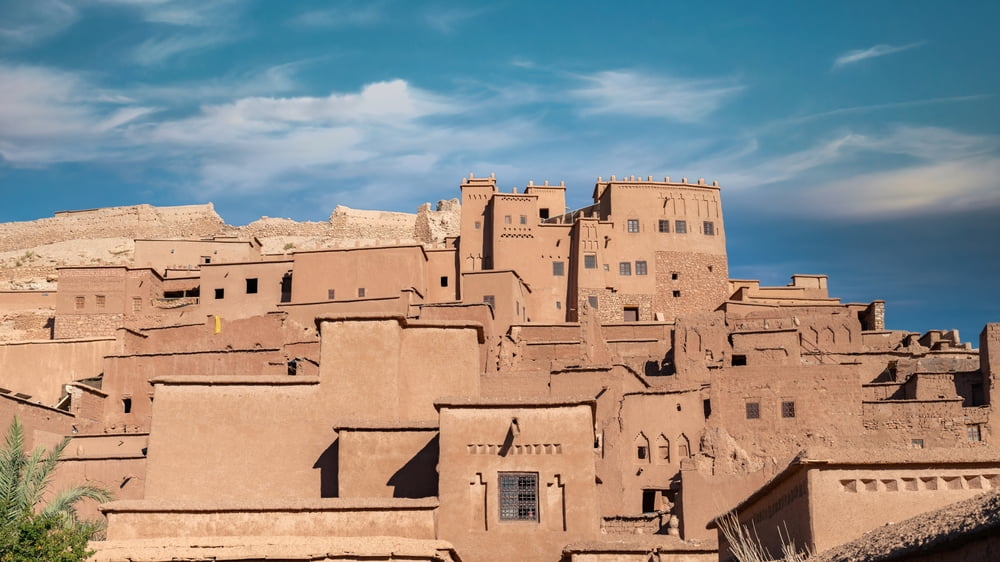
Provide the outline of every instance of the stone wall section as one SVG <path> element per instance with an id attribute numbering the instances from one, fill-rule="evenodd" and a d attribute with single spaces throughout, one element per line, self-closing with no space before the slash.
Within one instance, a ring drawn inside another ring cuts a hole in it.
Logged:
<path id="1" fill-rule="evenodd" d="M 655 312 L 663 312 L 667 321 L 673 321 L 679 316 L 694 314 L 704 311 L 713 310 L 728 298 L 728 268 L 726 256 L 691 252 L 659 251 L 656 254 L 656 297 L 653 304 Z"/>
<path id="2" fill-rule="evenodd" d="M 54 339 L 64 339 L 114 336 L 117 329 L 123 325 L 124 315 L 119 313 L 103 314 L 69 315 L 60 316 L 54 327 Z"/>

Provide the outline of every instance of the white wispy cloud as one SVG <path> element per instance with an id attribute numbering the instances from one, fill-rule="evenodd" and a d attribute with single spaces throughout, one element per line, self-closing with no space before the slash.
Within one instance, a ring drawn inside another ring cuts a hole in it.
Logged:
<path id="1" fill-rule="evenodd" d="M 579 77 L 584 84 L 568 93 L 583 103 L 582 112 L 589 114 L 610 114 L 660 118 L 681 122 L 697 122 L 719 109 L 723 104 L 741 91 L 743 87 L 729 79 L 691 79 L 652 75 L 630 70 L 604 71 Z"/>
<path id="2" fill-rule="evenodd" d="M 198 0 L 96 0 L 107 5 L 117 6 L 136 11 L 144 21 L 179 26 L 207 27 L 216 25 L 237 15 L 240 11 L 241 0 L 214 0 L 210 1 Z"/>
<path id="3" fill-rule="evenodd" d="M 29 2 L 8 2 L 0 12 L 0 46 L 19 47 L 38 43 L 66 29 L 78 20 L 78 12 L 72 5 L 61 0 L 34 0 Z"/>
<path id="4" fill-rule="evenodd" d="M 891 45 L 879 44 L 866 49 L 861 49 L 848 51 L 836 57 L 833 63 L 833 68 L 835 69 L 869 59 L 897 53 L 922 46 L 925 42 L 916 42 L 903 45 Z"/>
<path id="5" fill-rule="evenodd" d="M 55 162 L 91 160 L 111 149 L 115 142 L 109 133 L 152 112 L 154 108 L 131 105 L 128 99 L 111 95 L 97 88 L 84 77 L 73 73 L 35 66 L 0 64 L 0 115 L 0 157 L 9 162 L 22 165 L 42 165 Z"/>
<path id="6" fill-rule="evenodd" d="M 479 17 L 489 11 L 490 7 L 483 7 L 474 9 L 449 6 L 450 7 L 436 6 L 425 10 L 422 17 L 425 24 L 432 29 L 441 33 L 449 34 L 454 32 L 462 25 L 469 21 Z"/>
<path id="7" fill-rule="evenodd" d="M 386 2 L 372 0 L 364 2 L 346 2 L 327 8 L 307 11 L 299 14 L 292 18 L 289 23 L 296 26 L 326 28 L 363 27 L 375 25 L 383 21 L 386 17 Z"/>
<path id="8" fill-rule="evenodd" d="M 199 51 L 236 40 L 233 35 L 223 30 L 215 30 L 210 32 L 188 33 L 181 33 L 160 37 L 147 39 L 134 48 L 131 57 L 134 62 L 143 65 L 156 65 L 164 62 L 179 55 Z"/>

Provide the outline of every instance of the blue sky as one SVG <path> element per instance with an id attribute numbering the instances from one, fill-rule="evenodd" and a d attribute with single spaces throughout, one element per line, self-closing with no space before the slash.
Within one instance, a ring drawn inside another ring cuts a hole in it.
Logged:
<path id="1" fill-rule="evenodd" d="M 791 273 L 828 273 L 832 294 L 850 302 L 886 299 L 888 327 L 918 331 L 955 328 L 975 343 L 984 322 L 1000 320 L 997 277 L 1000 273 L 1000 38 L 994 29 L 1000 10 L 997 2 L 525 2 L 284 2 L 261 0 L 0 0 L 0 221 L 34 219 L 58 210 L 144 203 L 166 205 L 211 202 L 227 222 L 241 225 L 263 215 L 325 221 L 335 204 L 413 212 L 419 203 L 455 197 L 462 175 L 495 173 L 504 190 L 535 180 L 567 181 L 570 207 L 585 205 L 597 176 L 645 175 L 716 179 L 722 183 L 732 277 L 785 285 Z"/>

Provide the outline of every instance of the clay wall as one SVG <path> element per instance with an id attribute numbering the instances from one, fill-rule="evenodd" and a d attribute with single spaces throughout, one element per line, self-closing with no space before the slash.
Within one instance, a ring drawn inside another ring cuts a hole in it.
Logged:
<path id="1" fill-rule="evenodd" d="M 439 457 L 436 421 L 415 427 L 391 425 L 339 428 L 337 442 L 339 463 L 337 496 L 344 498 L 421 498 L 436 497 L 438 493 L 438 477 L 437 468 Z"/>
<path id="2" fill-rule="evenodd" d="M 91 485 L 110 491 L 114 500 L 142 499 L 144 492 L 146 461 L 144 450 L 147 445 L 148 434 L 101 434 L 97 435 L 74 435 L 62 456 L 49 489 L 55 491 L 78 485 Z M 84 499 L 77 507 L 79 516 L 84 519 L 98 519 L 102 517 L 96 502 Z"/>
<path id="3" fill-rule="evenodd" d="M 712 424 L 725 429 L 744 449 L 762 457 L 788 458 L 808 442 L 833 445 L 843 440 L 856 439 L 863 434 L 862 389 L 853 366 L 833 365 L 803 367 L 755 366 L 724 368 L 713 380 L 711 392 Z"/>
<path id="4" fill-rule="evenodd" d="M 740 524 L 746 526 L 751 534 L 759 538 L 761 545 L 773 556 L 781 557 L 782 553 L 783 536 L 793 537 L 798 548 L 807 548 L 811 552 L 822 550 L 814 533 L 815 516 L 824 517 L 815 505 L 815 484 L 807 471 L 803 470 L 793 474 L 770 489 L 765 496 L 743 507 L 737 515 Z M 718 532 L 720 562 L 736 561 L 722 532 Z"/>
<path id="5" fill-rule="evenodd" d="M 427 255 L 421 246 L 390 247 L 332 250 L 313 252 L 299 252 L 294 255 L 294 272 L 291 303 L 309 303 L 370 298 L 396 297 L 402 289 L 415 289 L 420 295 L 427 296 L 428 260 Z"/>
<path id="6" fill-rule="evenodd" d="M 277 306 L 280 311 L 287 314 L 290 322 L 306 327 L 311 326 L 310 333 L 316 335 L 315 319 L 324 316 L 352 314 L 358 315 L 377 314 L 405 317 L 411 317 L 416 316 L 414 309 L 422 302 L 413 291 L 401 291 L 396 297 L 378 297 L 311 303 L 284 303 Z"/>
<path id="7" fill-rule="evenodd" d="M 456 255 L 455 249 L 448 249 L 426 250 L 427 263 L 424 287 L 426 287 L 425 300 L 432 303 L 453 302 L 458 300 L 459 281 L 456 274 L 457 270 Z"/>
<path id="8" fill-rule="evenodd" d="M 298 328 L 286 325 L 285 315 L 279 314 L 268 314 L 251 318 L 231 320 L 224 319 L 216 325 L 212 317 L 197 319 L 196 323 L 159 328 L 148 328 L 137 332 L 123 331 L 118 335 L 122 343 L 121 355 L 140 354 L 148 355 L 192 352 L 197 351 L 219 351 L 237 349 L 272 348 L 279 347 L 287 340 L 297 340 L 303 338 Z"/>
<path id="9" fill-rule="evenodd" d="M 147 538 L 242 537 L 266 536 L 273 537 L 368 537 L 375 528 L 381 536 L 421 539 L 435 539 L 434 515 L 437 502 L 430 499 L 347 499 L 335 498 L 304 500 L 272 500 L 264 502 L 247 499 L 206 503 L 162 500 L 118 501 L 101 506 L 108 520 L 107 539 L 112 541 Z"/>
<path id="10" fill-rule="evenodd" d="M 563 544 L 593 537 L 599 532 L 595 486 L 593 415 L 589 403 L 520 405 L 498 401 L 479 406 L 473 402 L 439 403 L 441 436 L 439 536 L 455 545 L 462 558 L 472 562 L 490 560 L 554 560 L 559 558 Z M 500 475 L 505 473 L 525 473 L 535 476 L 535 487 L 526 484 L 527 493 L 535 491 L 537 503 L 519 508 L 509 505 L 505 512 L 521 520 L 500 519 Z"/>
<path id="11" fill-rule="evenodd" d="M 492 302 L 495 335 L 499 336 L 507 333 L 511 325 L 523 323 L 532 318 L 529 303 L 531 292 L 517 273 L 507 270 L 466 272 L 462 276 L 462 302 L 471 305 Z"/>
<path id="12" fill-rule="evenodd" d="M 484 371 L 479 347 L 484 341 L 481 326 L 466 322 L 429 322 L 406 321 L 401 318 L 331 318 L 318 319 L 321 332 L 321 347 L 320 376 L 327 407 L 344 418 L 392 421 L 421 421 L 435 418 L 434 399 L 446 395 L 479 395 L 479 375 Z"/>
<path id="13" fill-rule="evenodd" d="M 984 429 L 988 418 L 988 410 L 980 408 L 963 408 L 961 397 L 952 399 L 863 401 L 864 426 L 869 438 L 898 448 L 916 446 L 915 439 L 927 448 L 942 447 L 982 446 L 989 438 L 989 432 Z M 967 426 L 975 424 L 980 426 L 980 442 L 969 442 Z"/>
<path id="14" fill-rule="evenodd" d="M 475 178 L 470 174 L 470 178 L 463 178 L 460 188 L 461 192 L 461 217 L 459 235 L 459 255 L 460 269 L 462 273 L 492 269 L 492 232 L 494 228 L 490 208 L 493 194 L 497 192 L 495 178 Z"/>
<path id="15" fill-rule="evenodd" d="M 728 474 L 723 476 L 715 476 L 699 469 L 692 463 L 681 467 L 681 491 L 679 495 L 680 511 L 682 515 L 680 522 L 681 536 L 686 540 L 717 539 L 717 530 L 709 528 L 709 524 L 717 517 L 735 507 L 759 488 L 768 480 L 763 470 L 741 475 Z M 720 553 L 725 551 L 720 546 Z"/>
<path id="16" fill-rule="evenodd" d="M 0 314 L 6 314 L 12 312 L 30 311 L 38 309 L 54 310 L 56 305 L 56 291 L 0 291 Z"/>
<path id="17" fill-rule="evenodd" d="M 214 381 L 199 377 L 162 379 L 155 385 L 153 411 L 156 423 L 149 437 L 148 463 L 145 498 L 152 500 L 215 502 L 238 501 L 247 506 L 260 502 L 321 497 L 323 478 L 336 478 L 336 470 L 320 463 L 323 453 L 334 440 L 328 405 L 321 402 L 316 380 L 285 377 L 246 377 L 240 380 Z M 155 532 L 156 528 L 182 535 L 184 530 L 170 523 L 168 518 L 150 526 L 137 523 L 135 532 Z M 245 516 L 236 514 L 232 533 L 240 534 L 236 521 Z M 115 529 L 115 522 L 111 518 L 108 529 Z"/>
<path id="18" fill-rule="evenodd" d="M 282 280 L 292 269 L 292 260 L 282 260 L 251 263 L 213 264 L 203 265 L 201 269 L 201 303 L 200 310 L 202 314 L 219 316 L 226 320 L 241 319 L 264 314 L 277 310 L 278 305 L 282 300 Z M 293 277 L 292 291 L 295 286 Z"/>
<path id="19" fill-rule="evenodd" d="M 0 427 L 5 432 L 16 416 L 24 428 L 25 444 L 25 449 L 30 451 L 39 446 L 50 448 L 58 443 L 71 432 L 75 419 L 70 413 L 46 406 L 39 405 L 6 393 L 0 393 Z"/>
<path id="20" fill-rule="evenodd" d="M 31 395 L 31 400 L 54 406 L 63 395 L 63 385 L 72 381 L 95 377 L 103 372 L 103 357 L 115 351 L 115 340 L 111 338 L 96 339 L 0 343 L 0 385 L 13 392 Z"/>
<path id="21" fill-rule="evenodd" d="M 960 501 L 992 489 L 1000 489 L 1000 466 L 995 462 L 978 465 L 899 466 L 877 467 L 823 467 L 810 471 L 811 524 L 814 538 L 814 553 L 846 542 L 888 522 L 895 522 Z"/>
<path id="22" fill-rule="evenodd" d="M 735 332 L 731 334 L 732 348 L 732 354 L 734 358 L 740 356 L 745 365 L 758 367 L 767 366 L 800 366 L 802 362 L 799 352 L 799 334 L 794 330 L 773 330 L 764 332 Z"/>
<path id="23" fill-rule="evenodd" d="M 251 262 L 260 259 L 260 246 L 249 240 L 206 239 L 208 240 L 184 239 L 160 240 L 138 239 L 135 242 L 135 252 L 133 260 L 133 267 L 146 267 L 155 269 L 164 275 L 167 268 L 175 269 L 188 268 L 192 266 L 196 269 L 202 264 L 213 263 Z"/>

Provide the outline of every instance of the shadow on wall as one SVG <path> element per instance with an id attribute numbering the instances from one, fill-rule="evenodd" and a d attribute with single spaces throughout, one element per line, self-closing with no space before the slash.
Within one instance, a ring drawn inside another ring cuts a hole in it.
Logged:
<path id="1" fill-rule="evenodd" d="M 334 440 L 332 444 L 324 450 L 312 468 L 320 470 L 321 492 L 321 498 L 327 498 L 338 497 L 339 493 L 339 482 L 338 478 L 339 466 L 339 440 Z"/>
<path id="2" fill-rule="evenodd" d="M 434 497 L 438 495 L 438 479 L 437 466 L 439 458 L 439 437 L 436 435 L 394 474 L 388 480 L 387 485 L 394 487 L 393 497 L 400 498 L 419 498 Z"/>

